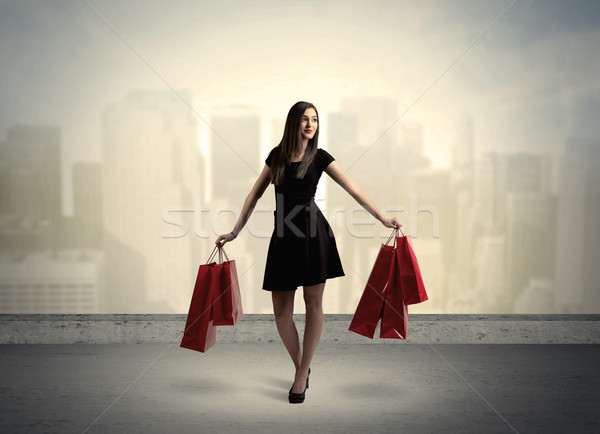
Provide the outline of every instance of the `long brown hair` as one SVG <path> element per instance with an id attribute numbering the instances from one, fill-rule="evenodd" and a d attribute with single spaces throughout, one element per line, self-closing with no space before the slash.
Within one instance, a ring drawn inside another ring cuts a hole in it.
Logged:
<path id="1" fill-rule="evenodd" d="M 288 113 L 284 129 L 283 137 L 278 145 L 275 149 L 271 165 L 270 178 L 271 183 L 277 185 L 283 183 L 285 167 L 292 159 L 293 155 L 301 153 L 302 147 L 302 142 L 301 121 L 305 111 L 309 108 L 313 108 L 317 114 L 317 120 L 319 120 L 318 112 L 315 106 L 311 103 L 303 101 L 299 101 L 292 106 Z M 305 153 L 295 173 L 296 178 L 302 179 L 313 160 L 317 152 L 320 123 L 319 121 L 313 138 L 309 139 Z"/>

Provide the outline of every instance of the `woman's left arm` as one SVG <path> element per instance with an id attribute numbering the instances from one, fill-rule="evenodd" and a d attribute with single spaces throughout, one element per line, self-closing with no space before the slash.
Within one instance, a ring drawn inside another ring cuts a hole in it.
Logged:
<path id="1" fill-rule="evenodd" d="M 325 170 L 328 175 L 354 198 L 360 205 L 385 226 L 391 228 L 398 228 L 402 225 L 397 217 L 392 218 L 388 218 L 380 212 L 364 189 L 356 183 L 346 174 L 342 170 L 339 166 L 336 161 L 332 161 Z"/>

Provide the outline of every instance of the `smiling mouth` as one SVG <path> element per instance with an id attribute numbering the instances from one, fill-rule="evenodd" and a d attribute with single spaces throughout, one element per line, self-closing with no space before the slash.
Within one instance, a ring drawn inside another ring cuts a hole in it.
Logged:
<path id="1" fill-rule="evenodd" d="M 314 130 L 305 130 L 305 132 L 310 133 Z"/>

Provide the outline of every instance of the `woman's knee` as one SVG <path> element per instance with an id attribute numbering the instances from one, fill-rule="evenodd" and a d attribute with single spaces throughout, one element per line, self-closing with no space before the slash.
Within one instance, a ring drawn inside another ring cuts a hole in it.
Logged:
<path id="1" fill-rule="evenodd" d="M 279 322 L 292 321 L 293 319 L 294 294 L 292 293 L 273 293 L 272 297 L 273 305 L 273 309 L 276 322 L 281 323 Z"/>
<path id="2" fill-rule="evenodd" d="M 307 312 L 318 312 L 322 311 L 322 302 L 324 286 L 324 282 L 323 284 L 316 285 L 311 287 L 305 287 L 303 296 L 304 296 L 305 307 Z"/>
<path id="3" fill-rule="evenodd" d="M 307 313 L 322 313 L 323 311 L 322 302 L 321 302 L 314 300 L 310 300 L 305 302 L 305 309 Z"/>
<path id="4" fill-rule="evenodd" d="M 279 310 L 275 309 L 274 314 L 275 320 L 278 325 L 284 324 L 289 322 L 293 322 L 293 311 L 285 309 Z"/>

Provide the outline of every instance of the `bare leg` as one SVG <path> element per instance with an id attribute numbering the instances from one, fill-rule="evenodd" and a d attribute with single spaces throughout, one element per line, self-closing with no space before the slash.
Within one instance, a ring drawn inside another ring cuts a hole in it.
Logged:
<path id="1" fill-rule="evenodd" d="M 301 393 L 305 390 L 308 371 L 314 354 L 319 343 L 323 327 L 323 314 L 322 301 L 325 283 L 304 287 L 304 298 L 306 309 L 306 319 L 303 342 L 303 351 L 300 366 L 296 369 L 296 373 L 292 393 Z"/>
<path id="2" fill-rule="evenodd" d="M 272 299 L 276 324 L 280 336 L 297 370 L 300 367 L 302 354 L 299 342 L 299 336 L 293 318 L 294 299 L 295 291 L 272 291 Z"/>

